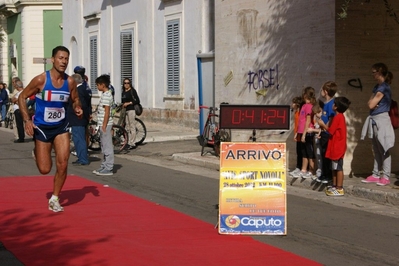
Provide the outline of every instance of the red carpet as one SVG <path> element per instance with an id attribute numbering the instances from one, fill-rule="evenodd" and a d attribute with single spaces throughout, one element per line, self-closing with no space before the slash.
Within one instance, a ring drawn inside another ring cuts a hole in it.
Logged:
<path id="1" fill-rule="evenodd" d="M 173 210 L 76 176 L 69 176 L 60 198 L 65 209 L 64 213 L 53 213 L 47 209 L 47 197 L 51 195 L 52 176 L 36 176 L 34 177 L 12 177 L 0 178 L 0 242 L 25 265 L 175 265 L 305 265 L 319 265 L 317 263 L 271 246 L 258 242 L 247 236 L 227 236 L 219 235 L 213 224 L 206 223 Z"/>

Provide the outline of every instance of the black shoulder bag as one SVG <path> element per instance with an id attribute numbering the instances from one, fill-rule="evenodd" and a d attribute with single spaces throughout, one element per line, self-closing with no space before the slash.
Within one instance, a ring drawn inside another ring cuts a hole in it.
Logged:
<path id="1" fill-rule="evenodd" d="M 139 103 L 135 103 L 138 101 L 135 98 L 132 90 L 134 89 L 132 88 L 130 89 L 131 93 L 134 103 L 134 107 L 133 105 L 136 115 L 136 116 L 140 116 L 142 114 L 143 110 L 142 105 Z"/>

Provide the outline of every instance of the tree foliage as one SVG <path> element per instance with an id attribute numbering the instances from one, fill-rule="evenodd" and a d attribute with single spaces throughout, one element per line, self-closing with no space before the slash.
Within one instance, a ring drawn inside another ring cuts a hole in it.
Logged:
<path id="1" fill-rule="evenodd" d="M 348 16 L 348 11 L 350 4 L 351 4 L 355 1 L 353 0 L 344 0 L 344 2 L 341 6 L 341 12 L 337 13 L 338 19 L 346 19 Z M 389 0 L 383 0 L 386 10 L 389 16 L 393 18 L 395 22 L 399 24 L 399 20 L 397 15 L 392 6 Z M 364 0 L 366 1 L 362 1 L 362 3 L 369 3 L 372 1 L 370 0 Z"/>

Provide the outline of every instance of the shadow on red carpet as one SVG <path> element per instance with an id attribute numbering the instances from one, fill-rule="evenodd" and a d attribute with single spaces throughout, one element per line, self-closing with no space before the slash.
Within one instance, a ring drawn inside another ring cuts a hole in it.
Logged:
<path id="1" fill-rule="evenodd" d="M 69 176 L 60 197 L 61 203 L 65 208 L 64 213 L 54 213 L 48 210 L 47 205 L 53 176 L 32 176 L 30 177 L 0 177 L 0 242 L 23 263 L 28 266 L 33 265 L 205 265 L 262 265 L 267 262 L 267 265 L 321 265 L 313 261 L 256 241 L 248 236 L 220 236 L 214 226 L 166 207 L 157 204 L 76 176 Z"/>

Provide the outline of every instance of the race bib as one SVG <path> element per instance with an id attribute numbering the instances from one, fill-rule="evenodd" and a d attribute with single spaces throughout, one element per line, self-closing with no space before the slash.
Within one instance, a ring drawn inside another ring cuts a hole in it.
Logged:
<path id="1" fill-rule="evenodd" d="M 64 119 L 65 117 L 65 110 L 63 107 L 59 108 L 53 107 L 45 107 L 44 112 L 44 121 L 47 122 L 51 123 L 58 122 Z"/>

